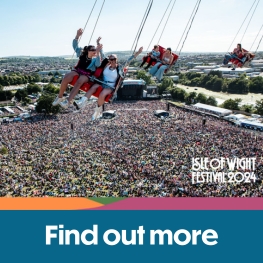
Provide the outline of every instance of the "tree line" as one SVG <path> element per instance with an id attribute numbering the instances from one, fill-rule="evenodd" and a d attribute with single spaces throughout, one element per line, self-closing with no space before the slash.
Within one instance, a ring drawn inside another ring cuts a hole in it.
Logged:
<path id="1" fill-rule="evenodd" d="M 179 83 L 183 85 L 195 87 L 200 87 L 205 88 L 212 91 L 220 92 L 224 92 L 234 94 L 262 93 L 263 93 L 263 78 L 259 76 L 254 78 L 249 78 L 244 74 L 240 74 L 239 78 L 233 79 L 222 78 L 222 72 L 218 71 L 212 71 L 207 75 L 194 72 L 183 73 L 179 74 Z"/>
<path id="2" fill-rule="evenodd" d="M 169 92 L 174 100 L 183 102 L 189 105 L 196 103 L 201 103 L 214 106 L 218 106 L 224 108 L 232 110 L 237 110 L 244 111 L 248 113 L 255 113 L 263 115 L 263 100 L 257 100 L 255 106 L 247 104 L 240 106 L 242 99 L 231 99 L 227 100 L 222 104 L 220 106 L 214 96 L 207 96 L 203 93 L 192 92 L 188 92 L 183 89 L 176 86 L 175 85 L 172 79 L 168 77 L 164 77 L 162 83 L 157 85 L 159 94 L 162 95 L 164 91 Z M 220 77 L 217 76 L 218 72 L 214 72 L 209 75 L 202 75 L 198 73 L 193 73 L 187 74 L 193 77 L 193 80 L 197 78 L 196 76 L 200 75 L 199 79 L 200 78 L 207 80 L 208 84 L 206 85 L 211 85 L 212 82 L 215 88 L 218 84 Z M 147 75 L 144 70 L 137 73 L 137 78 L 142 79 L 146 82 L 146 85 L 151 85 L 156 84 L 151 78 L 151 76 Z M 262 77 L 258 77 L 250 80 L 253 84 L 250 83 L 252 86 L 257 84 L 262 81 Z M 244 78 L 242 75 L 240 79 L 235 80 L 238 82 Z M 225 79 L 220 79 L 223 81 Z"/>
<path id="3" fill-rule="evenodd" d="M 58 72 L 53 72 L 55 73 L 49 72 L 48 75 L 48 79 L 47 77 L 41 78 L 41 76 L 39 74 L 35 73 L 31 75 L 26 75 L 18 73 L 10 73 L 9 75 L 1 76 L 0 77 L 0 87 L 14 85 L 18 85 L 30 83 L 35 83 L 39 82 L 48 83 L 61 83 L 62 79 L 62 75 Z"/>
<path id="4" fill-rule="evenodd" d="M 185 91 L 186 90 L 174 86 L 174 83 L 172 79 L 168 77 L 164 77 L 161 83 L 157 85 L 159 95 L 162 95 L 164 91 L 168 91 L 171 95 L 174 100 L 176 100 L 184 102 L 187 104 L 197 103 L 198 102 L 210 105 L 217 106 L 217 102 L 215 98 L 213 96 L 207 97 L 205 94 L 201 93 L 197 94 L 196 92 L 191 92 L 189 93 Z M 137 76 L 135 76 L 139 79 L 143 79 L 146 83 L 146 85 L 152 85 L 157 84 L 152 80 L 150 75 L 147 75 L 145 71 L 138 71 Z"/>
<path id="5" fill-rule="evenodd" d="M 3 86 L 17 85 L 31 83 L 39 82 L 41 81 L 41 77 L 37 74 L 36 73 L 31 75 L 26 75 L 18 73 L 10 73 L 9 75 L 1 76 L 0 77 L 0 85 Z"/>

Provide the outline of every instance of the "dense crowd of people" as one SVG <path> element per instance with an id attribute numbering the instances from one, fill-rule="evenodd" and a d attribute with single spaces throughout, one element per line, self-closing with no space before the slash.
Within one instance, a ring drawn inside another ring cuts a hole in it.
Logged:
<path id="1" fill-rule="evenodd" d="M 207 116 L 205 125 L 201 114 L 170 106 L 170 118 L 165 120 L 157 118 L 152 112 L 159 109 L 166 109 L 165 103 L 160 101 L 127 101 L 106 105 L 106 110 L 116 110 L 117 115 L 114 119 L 90 121 L 95 104 L 88 105 L 84 110 L 77 112 L 70 109 L 58 115 L 48 116 L 41 114 L 33 116 L 32 122 L 23 122 L 0 125 L 0 147 L 4 146 L 9 150 L 6 155 L 0 155 L 0 196 L 56 196 L 115 197 L 119 196 L 136 197 L 175 197 L 179 196 L 190 197 L 263 197 L 263 136 L 234 126 L 223 120 Z M 229 158 L 256 158 L 256 181 L 249 183 L 192 183 L 192 158 L 201 158 L 208 157 L 212 159 L 224 157 Z"/>

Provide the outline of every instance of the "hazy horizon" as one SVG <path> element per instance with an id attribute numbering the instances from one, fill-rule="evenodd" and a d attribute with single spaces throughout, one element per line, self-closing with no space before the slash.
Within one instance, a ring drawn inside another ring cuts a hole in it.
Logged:
<path id="1" fill-rule="evenodd" d="M 33 56 L 23 55 L 17 55 L 15 56 L 8 56 L 0 57 L 1 58 L 7 58 L 22 57 L 20 58 L 25 57 L 23 58 L 32 57 L 60 57 L 65 58 L 72 57 L 72 55 L 57 55 L 51 56 L 37 55 Z M 225 52 L 182 52 L 181 55 L 188 54 L 222 54 Z M 105 51 L 105 53 L 126 53 L 130 52 L 131 53 L 130 51 Z M 75 55 L 73 58 L 76 59 L 77 59 Z M 260 52 L 262 51 L 257 51 Z M 145 52 L 147 52 L 146 50 Z"/>

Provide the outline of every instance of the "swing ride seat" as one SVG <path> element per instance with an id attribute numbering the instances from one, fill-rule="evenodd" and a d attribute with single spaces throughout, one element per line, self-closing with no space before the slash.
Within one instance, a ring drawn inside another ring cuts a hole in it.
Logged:
<path id="1" fill-rule="evenodd" d="M 162 58 L 164 53 L 166 49 L 163 47 L 159 45 L 160 58 Z M 176 60 L 177 61 L 179 57 L 177 54 L 173 53 L 172 52 L 173 58 L 174 56 L 173 61 L 171 65 L 175 64 Z M 146 61 L 149 65 L 149 63 L 151 59 L 151 58 L 152 57 L 148 56 Z M 153 66 L 159 61 L 155 62 L 157 61 L 153 61 L 151 64 L 151 66 Z M 166 68 L 165 73 L 169 70 L 167 69 Z M 159 67 L 161 67 L 162 64 L 161 63 Z"/>
<path id="2" fill-rule="evenodd" d="M 256 54 L 253 54 L 244 49 L 242 50 L 245 52 L 246 52 L 250 54 L 250 57 L 249 62 L 247 58 L 246 61 L 242 62 L 243 61 L 239 61 L 241 60 L 245 57 L 244 56 L 243 57 L 241 53 L 240 56 L 239 54 L 238 59 L 236 58 L 231 59 L 228 61 L 240 68 L 244 66 L 248 66 L 250 62 L 254 59 L 255 55 Z"/>
<path id="3" fill-rule="evenodd" d="M 90 81 L 85 83 L 79 89 L 83 91 L 86 92 L 96 83 Z M 93 96 L 97 98 L 98 98 L 103 89 L 101 85 L 97 88 L 97 90 L 91 95 Z M 102 68 L 97 68 L 93 76 L 97 78 L 100 77 L 103 70 Z M 74 76 L 73 80 L 69 83 L 70 86 L 74 86 L 77 81 L 79 77 L 80 76 Z M 109 102 L 113 95 L 113 91 L 112 93 L 106 96 L 105 98 L 105 102 Z"/>

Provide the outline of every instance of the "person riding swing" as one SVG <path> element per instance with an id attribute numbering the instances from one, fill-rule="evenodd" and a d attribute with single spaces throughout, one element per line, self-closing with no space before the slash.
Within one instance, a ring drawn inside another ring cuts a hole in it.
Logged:
<path id="1" fill-rule="evenodd" d="M 82 98 L 75 102 L 75 106 L 80 109 L 82 109 L 88 104 L 93 102 L 90 99 L 91 97 L 101 85 L 103 89 L 98 98 L 98 103 L 94 113 L 92 117 L 92 121 L 98 118 L 102 112 L 102 106 L 105 102 L 105 98 L 110 94 L 112 94 L 115 90 L 121 83 L 125 76 L 124 68 L 118 64 L 117 55 L 113 54 L 109 55 L 106 59 L 101 49 L 100 53 L 102 56 L 102 61 L 100 66 L 103 70 L 100 77 L 103 80 L 98 83 L 95 83 Z M 143 48 L 142 46 L 137 52 L 128 59 L 127 64 L 128 64 L 142 52 Z M 99 47 L 102 48 L 102 45 Z"/>

